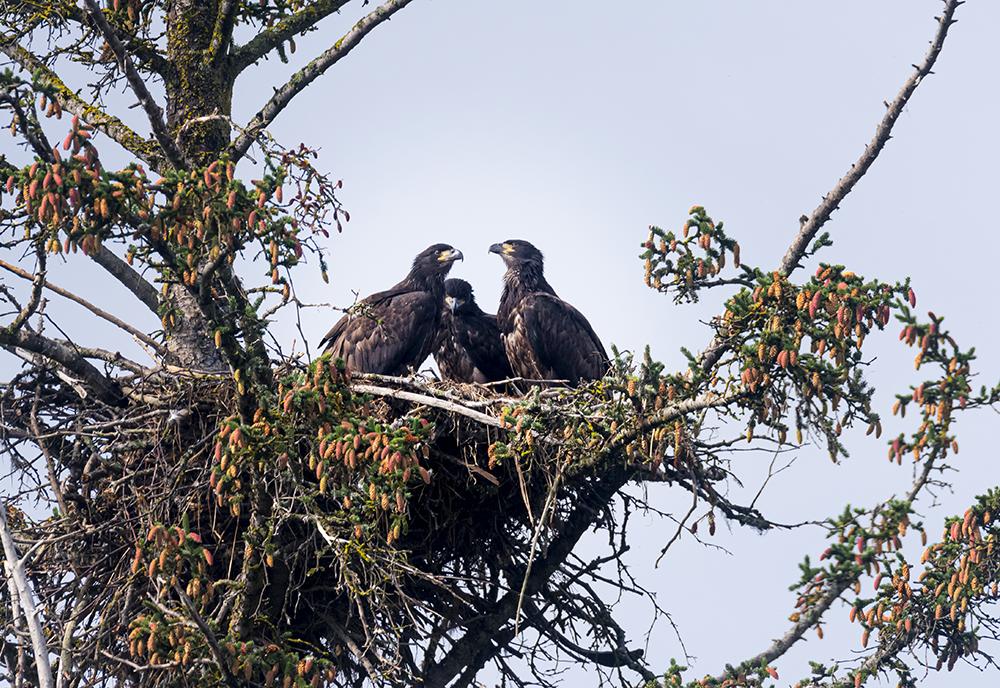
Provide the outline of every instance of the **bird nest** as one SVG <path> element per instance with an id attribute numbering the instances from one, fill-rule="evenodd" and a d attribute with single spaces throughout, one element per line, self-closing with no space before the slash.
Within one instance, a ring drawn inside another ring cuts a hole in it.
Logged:
<path id="1" fill-rule="evenodd" d="M 118 408 L 76 398 L 48 372 L 33 369 L 14 379 L 3 397 L 4 438 L 24 487 L 21 510 L 12 514 L 18 538 L 33 550 L 28 564 L 54 627 L 61 629 L 64 659 L 106 684 L 153 685 L 185 675 L 206 683 L 288 685 L 300 679 L 316 685 L 368 677 L 403 685 L 433 662 L 451 629 L 476 623 L 484 600 L 518 608 L 515 619 L 541 624 L 547 594 L 562 596 L 559 617 L 544 624 L 571 624 L 574 611 L 592 610 L 592 596 L 581 590 L 584 565 L 568 556 L 579 538 L 598 522 L 614 533 L 612 497 L 647 457 L 666 455 L 679 440 L 661 427 L 624 436 L 616 426 L 629 411 L 626 386 L 610 379 L 579 389 L 533 387 L 524 397 L 503 388 L 371 375 L 350 376 L 323 358 L 307 366 L 287 365 L 277 370 L 273 403 L 244 418 L 236 406 L 238 379 L 177 371 L 122 380 L 130 404 Z M 54 494 L 57 507 L 49 517 L 32 517 L 28 496 Z M 615 634 L 614 621 L 587 613 L 594 642 Z M 41 448 L 40 463 L 28 453 Z"/>

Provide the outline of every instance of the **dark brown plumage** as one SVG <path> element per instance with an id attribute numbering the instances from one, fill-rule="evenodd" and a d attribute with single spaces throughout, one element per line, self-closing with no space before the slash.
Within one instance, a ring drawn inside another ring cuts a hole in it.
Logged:
<path id="1" fill-rule="evenodd" d="M 444 379 L 467 383 L 474 382 L 482 383 L 499 381 L 513 377 L 500 335 L 496 316 L 483 312 L 475 302 L 471 285 L 464 280 L 452 278 L 445 281 L 445 305 L 443 310 L 438 343 L 434 356 Z"/>
<path id="2" fill-rule="evenodd" d="M 489 251 L 501 255 L 507 268 L 504 278 L 505 285 L 497 315 L 498 324 L 510 364 L 515 375 L 530 379 L 567 381 L 571 385 L 603 377 L 609 369 L 609 360 L 604 348 L 590 324 L 578 310 L 558 297 L 544 278 L 542 253 L 527 241 L 509 240 L 492 246 Z"/>
<path id="3" fill-rule="evenodd" d="M 390 375 L 402 375 L 420 366 L 433 349 L 440 322 L 444 293 L 444 278 L 454 262 L 462 257 L 461 252 L 445 244 L 435 244 L 416 256 L 409 274 L 391 289 L 368 296 L 356 305 L 332 327 L 319 344 L 335 358 L 341 358 L 349 370 Z"/>

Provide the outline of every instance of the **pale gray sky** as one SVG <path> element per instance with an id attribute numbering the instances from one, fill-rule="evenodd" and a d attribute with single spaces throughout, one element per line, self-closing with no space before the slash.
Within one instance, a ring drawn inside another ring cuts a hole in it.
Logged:
<path id="1" fill-rule="evenodd" d="M 741 241 L 745 263 L 776 265 L 799 223 L 857 157 L 889 100 L 924 52 L 934 31 L 940 0 L 655 2 L 416 0 L 298 98 L 271 129 L 281 142 L 321 147 L 320 166 L 345 181 L 341 196 L 353 217 L 344 234 L 330 239 L 331 285 L 306 266 L 296 285 L 302 299 L 343 304 L 396 282 L 416 252 L 437 240 L 454 244 L 466 254 L 452 274 L 471 280 L 484 309 L 496 309 L 502 266 L 486 249 L 494 241 L 524 237 L 546 252 L 548 278 L 558 292 L 584 312 L 605 342 L 636 351 L 649 342 L 656 357 L 681 366 L 679 347 L 702 348 L 710 334 L 700 321 L 718 312 L 723 293 L 682 308 L 643 287 L 638 248 L 649 224 L 678 228 L 692 203 L 702 204 Z M 945 314 L 957 340 L 977 347 L 983 384 L 1000 379 L 1000 331 L 994 320 L 992 267 L 1000 247 L 993 204 L 1000 181 L 1000 99 L 995 83 L 1000 60 L 1000 3 L 974 0 L 963 6 L 933 76 L 920 86 L 883 155 L 828 226 L 836 243 L 822 259 L 890 280 L 912 275 L 921 308 Z M 766 534 L 721 528 L 715 538 L 733 557 L 682 538 L 657 570 L 652 562 L 674 528 L 651 518 L 635 523 L 630 563 L 678 623 L 698 676 L 755 654 L 787 629 L 801 555 L 816 555 L 826 546 L 817 530 Z M 775 520 L 815 520 L 839 512 L 847 502 L 866 506 L 909 487 L 911 468 L 887 465 L 884 443 L 858 439 L 846 464 L 834 467 L 822 450 L 804 450 L 795 466 L 774 481 L 759 506 Z M 998 484 L 992 411 L 961 420 L 955 489 L 926 511 L 931 533 L 987 486 Z M 236 119 L 247 120 L 293 69 L 337 38 L 358 16 L 354 10 L 300 41 L 290 66 L 271 59 L 237 84 Z M 833 611 L 823 642 L 811 636 L 777 664 L 786 685 L 807 674 L 807 660 L 847 659 L 860 643 L 844 607 Z M 878 357 L 871 370 L 886 417 L 893 393 L 913 383 L 912 352 L 898 345 L 894 329 L 871 342 Z M 649 648 L 654 670 L 682 654 L 668 623 L 658 625 Z M 997 685 L 996 677 L 961 669 L 921 682 L 927 687 Z M 640 602 L 623 605 L 622 618 L 639 643 L 648 625 L 648 609 Z M 686 511 L 688 496 L 658 486 L 649 493 L 652 503 L 668 511 Z M 752 494 L 766 470 L 768 458 L 747 456 L 741 469 Z M 304 327 L 314 345 L 337 315 L 312 311 Z M 114 306 L 120 292 L 96 280 L 83 289 L 103 306 Z M 284 324 L 278 337 L 289 344 L 296 332 Z M 81 276 L 91 274 L 78 259 L 70 265 Z M 889 436 L 908 426 L 888 421 Z M 566 685 L 577 685 L 584 675 L 572 673 Z"/>

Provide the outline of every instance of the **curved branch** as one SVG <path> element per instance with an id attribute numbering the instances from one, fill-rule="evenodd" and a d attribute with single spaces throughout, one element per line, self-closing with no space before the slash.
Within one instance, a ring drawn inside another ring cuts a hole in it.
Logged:
<path id="1" fill-rule="evenodd" d="M 232 145 L 233 157 L 238 160 L 247 152 L 262 130 L 267 127 L 290 102 L 295 96 L 358 45 L 366 35 L 413 0 L 388 0 L 355 24 L 353 28 L 331 47 L 300 70 L 283 86 L 277 90 L 272 97 L 247 125 L 244 131 Z"/>
<path id="2" fill-rule="evenodd" d="M 244 45 L 236 49 L 230 59 L 231 74 L 235 77 L 246 68 L 285 42 L 315 26 L 318 22 L 341 9 L 351 0 L 317 0 L 299 11 L 283 19 L 270 28 L 260 33 Z"/>

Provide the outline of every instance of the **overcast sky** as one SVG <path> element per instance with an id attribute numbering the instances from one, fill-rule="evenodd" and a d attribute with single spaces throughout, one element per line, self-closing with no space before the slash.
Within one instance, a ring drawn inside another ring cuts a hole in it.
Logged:
<path id="1" fill-rule="evenodd" d="M 698 307 L 679 307 L 643 286 L 639 247 L 649 224 L 678 228 L 692 203 L 702 204 L 741 241 L 745 263 L 776 266 L 799 223 L 858 156 L 890 99 L 925 52 L 940 0 L 697 2 L 641 1 L 415 0 L 297 99 L 271 130 L 289 146 L 303 141 L 321 149 L 320 166 L 345 181 L 341 197 L 353 217 L 343 234 L 329 239 L 331 285 L 308 266 L 298 271 L 297 292 L 303 300 L 343 304 L 398 281 L 416 252 L 437 241 L 452 243 L 467 256 L 452 272 L 472 282 L 483 309 L 495 311 L 503 267 L 487 246 L 510 237 L 528 239 L 546 253 L 546 274 L 558 293 L 585 313 L 605 343 L 637 351 L 648 342 L 656 357 L 680 367 L 680 346 L 701 349 L 711 335 L 701 322 L 719 311 L 724 294 L 708 294 Z M 912 275 L 921 308 L 945 315 L 959 343 L 977 346 L 982 383 L 1000 380 L 993 267 L 1000 245 L 994 208 L 1000 176 L 1000 98 L 998 90 L 1000 3 L 974 0 L 962 7 L 934 74 L 919 87 L 882 156 L 828 225 L 836 243 L 821 258 L 890 281 Z M 652 517 L 635 524 L 630 564 L 677 624 L 694 662 L 692 676 L 713 673 L 760 651 L 787 628 L 801 556 L 820 553 L 826 545 L 817 529 L 762 535 L 722 528 L 715 538 L 732 556 L 682 538 L 658 569 L 652 563 L 674 528 Z M 887 465 L 884 443 L 856 440 L 849 460 L 835 467 L 820 449 L 802 450 L 794 467 L 773 481 L 758 506 L 778 522 L 823 519 L 850 503 L 867 506 L 909 487 L 912 468 Z M 960 421 L 961 452 L 954 490 L 925 512 L 933 536 L 947 514 L 964 511 L 975 494 L 1000 481 L 994 440 L 995 416 L 987 411 Z M 355 8 L 302 40 L 290 66 L 271 59 L 238 83 L 234 117 L 245 122 L 294 69 L 342 34 L 359 15 Z M 789 684 L 808 674 L 806 660 L 846 659 L 858 645 L 859 627 L 846 625 L 847 606 L 834 608 L 823 642 L 811 635 L 776 665 Z M 871 341 L 881 411 L 887 416 L 893 393 L 913 384 L 912 351 L 899 346 L 893 329 Z M 683 654 L 668 623 L 655 627 L 648 654 L 656 671 Z M 997 680 L 969 669 L 928 677 L 923 686 L 996 686 Z M 648 495 L 657 507 L 683 514 L 690 502 L 686 493 L 657 486 Z M 771 457 L 748 455 L 734 466 L 754 493 Z M 623 606 L 625 624 L 640 646 L 650 618 L 642 602 Z M 105 307 L 132 308 L 114 287 L 93 280 L 82 289 Z M 303 325 L 315 345 L 337 314 L 314 310 Z M 92 275 L 78 258 L 63 282 Z M 284 324 L 277 337 L 288 344 L 298 335 Z M 888 421 L 889 436 L 909 426 Z"/>

